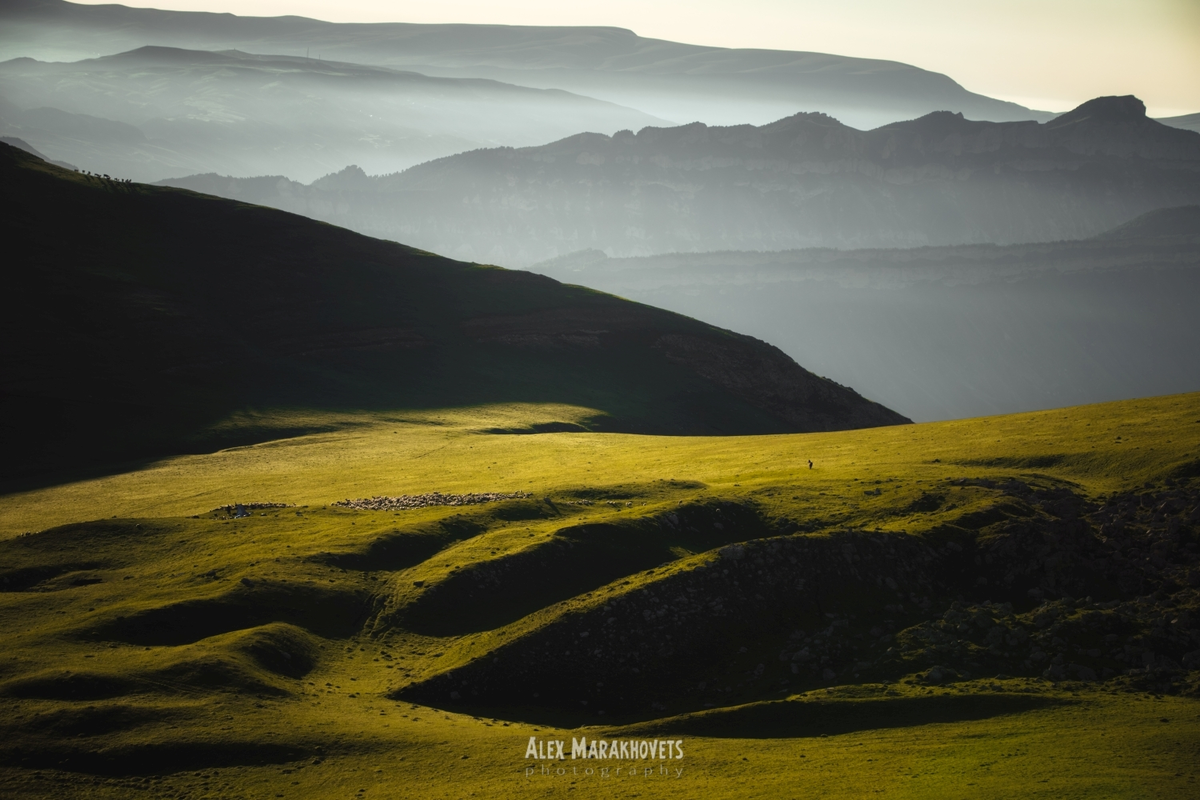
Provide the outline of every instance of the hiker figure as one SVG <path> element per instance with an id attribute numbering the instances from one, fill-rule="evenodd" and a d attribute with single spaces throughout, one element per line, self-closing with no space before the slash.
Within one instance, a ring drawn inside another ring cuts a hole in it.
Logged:
<path id="1" fill-rule="evenodd" d="M 813 464 L 812 460 L 808 460 L 808 467 L 810 470 L 813 469 Z"/>

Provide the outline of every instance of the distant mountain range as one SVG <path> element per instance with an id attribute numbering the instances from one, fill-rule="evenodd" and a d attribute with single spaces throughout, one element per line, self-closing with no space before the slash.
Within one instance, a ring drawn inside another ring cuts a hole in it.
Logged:
<path id="1" fill-rule="evenodd" d="M 4 479 L 29 478 L 41 471 L 92 468 L 120 459 L 208 449 L 230 444 L 212 427 L 239 409 L 387 410 L 526 401 L 567 403 L 594 409 L 594 429 L 674 433 L 739 433 L 836 429 L 901 423 L 905 418 L 801 367 L 771 345 L 681 316 L 527 273 L 464 264 L 272 210 L 182 191 L 114 181 L 64 170 L 8 145 L 0 145 L 0 226 L 6 254 L 1 274 L 9 287 L 0 306 L 0 392 L 6 455 Z"/>
<path id="2" fill-rule="evenodd" d="M 1160 118 L 1159 121 L 1170 126 L 1182 129 L 1200 132 L 1200 113 L 1194 113 L 1192 114 L 1184 115 L 1167 118 Z"/>
<path id="3" fill-rule="evenodd" d="M 1100 97 L 1058 117 L 972 94 L 949 78 L 901 64 L 810 53 L 712 48 L 646 39 L 622 29 L 390 24 L 343 25 L 292 17 L 262 18 L 73 4 L 56 0 L 10 0 L 0 13 L 0 88 L 0 140 L 58 164 L 269 206 L 465 261 L 526 267 L 715 321 L 778 342 L 787 353 L 920 419 L 1002 412 L 1194 388 L 1171 364 L 1195 338 L 1179 299 L 1193 296 L 1194 242 L 1163 244 L 1164 216 L 1148 212 L 1200 203 L 1200 135 L 1197 114 L 1154 122 L 1136 97 Z M 746 430 L 805 424 L 759 398 L 759 419 L 706 411 L 693 419 L 672 399 L 651 423 L 638 411 L 604 409 L 623 429 Z M 302 370 L 256 389 L 228 388 L 228 397 L 282 397 L 292 383 L 332 397 L 354 382 L 371 396 L 415 396 L 359 376 L 316 379 Z M 916 274 L 895 269 L 912 258 L 929 260 Z M 162 442 L 201 434 L 161 433 Z M 762 397 L 790 394 L 760 385 Z M 143 201 L 152 189 L 124 190 Z"/>
<path id="4" fill-rule="evenodd" d="M 71 170 L 77 170 L 78 168 L 71 164 L 64 162 L 54 160 L 47 157 L 22 139 L 6 136 L 0 136 L 0 143 L 8 145 L 24 151 L 55 165 Z"/>
<path id="5" fill-rule="evenodd" d="M 781 250 L 800 247 L 901 247 L 979 243 L 1005 244 L 1087 238 L 1153 209 L 1200 202 L 1200 134 L 1169 127 L 1146 118 L 1144 105 L 1132 96 L 1093 99 L 1050 122 L 983 123 L 944 111 L 863 133 L 821 114 L 799 114 L 766 126 L 648 128 L 609 135 L 581 134 L 538 148 L 480 150 L 433 161 L 392 176 L 372 177 L 353 167 L 306 186 L 276 178 L 234 180 L 207 174 L 170 181 L 172 185 L 277 207 L 463 259 L 522 266 L 584 249 L 599 249 L 613 257 L 721 250 Z"/>
<path id="6" fill-rule="evenodd" d="M 112 54 L 148 45 L 207 50 L 229 50 L 303 56 L 390 67 L 449 77 L 494 79 L 531 87 L 563 89 L 634 108 L 681 124 L 699 120 L 708 124 L 766 123 L 801 111 L 822 111 L 854 127 L 868 128 L 941 110 L 959 111 L 972 118 L 996 120 L 1049 119 L 1052 115 L 969 92 L 949 77 L 896 62 L 803 52 L 707 47 L 639 37 L 630 30 L 604 27 L 541 27 L 492 25 L 338 24 L 297 17 L 258 18 L 219 14 L 72 4 L 61 0 L 9 0 L 0 10 L 0 58 L 27 57 L 66 62 Z"/>
<path id="7" fill-rule="evenodd" d="M 45 62 L 22 58 L 0 63 L 0 133 L 21 138 L 54 156 L 94 171 L 149 181 L 214 170 L 244 176 L 277 172 L 309 181 L 354 162 L 376 173 L 394 172 L 437 157 L 487 146 L 538 144 L 585 129 L 611 131 L 665 122 L 641 112 L 557 90 L 532 89 L 481 79 L 432 78 L 416 73 L 299 57 L 253 55 L 237 51 L 211 52 L 144 46 L 132 52 L 69 63 Z"/>
<path id="8" fill-rule="evenodd" d="M 1195 354 L 1200 351 L 1200 329 L 1194 307 L 1200 292 L 1200 205 L 1152 211 L 1100 236 L 1084 241 L 1005 246 L 975 245 L 883 250 L 797 250 L 781 252 L 723 252 L 612 259 L 597 251 L 578 253 L 532 267 L 538 272 L 738 329 L 772 342 L 816 372 L 853 385 L 919 421 L 981 416 L 1200 390 Z"/>
<path id="9" fill-rule="evenodd" d="M 329 23 L 297 17 L 267 18 L 67 3 L 62 0 L 11 0 L 0 8 L 0 59 L 11 59 L 0 76 L 0 135 L 21 138 L 52 156 L 90 169 L 148 181 L 208 172 L 244 177 L 276 173 L 304 183 L 352 164 L 381 175 L 447 155 L 484 147 L 540 145 L 581 132 L 602 133 L 695 122 L 722 126 L 762 125 L 803 112 L 821 112 L 862 131 L 947 110 L 981 121 L 1050 120 L 1055 116 L 968 92 L 947 76 L 892 62 L 801 52 L 714 48 L 650 39 L 617 28 Z M 1193 115 L 1166 121 L 1185 130 L 1198 127 Z"/>

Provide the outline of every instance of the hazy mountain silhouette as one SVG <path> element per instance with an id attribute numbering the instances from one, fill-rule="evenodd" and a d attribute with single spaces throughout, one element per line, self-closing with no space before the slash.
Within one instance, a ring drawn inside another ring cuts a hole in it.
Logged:
<path id="1" fill-rule="evenodd" d="M 528 89 L 489 80 L 438 78 L 384 68 L 284 56 L 259 56 L 233 51 L 217 53 L 146 46 L 123 54 L 69 63 L 45 63 L 23 57 L 0 64 L 0 92 L 8 102 L 0 111 L 0 133 L 21 137 L 50 154 L 96 171 L 147 180 L 214 170 L 243 176 L 277 172 L 308 181 L 352 161 L 374 172 L 393 172 L 429 159 L 483 146 L 539 144 L 584 128 L 606 131 L 663 122 L 641 112 L 557 90 Z"/>
<path id="2" fill-rule="evenodd" d="M 237 49 L 260 53 L 281 53 L 388 66 L 453 77 L 482 77 L 542 88 L 561 88 L 632 107 L 677 122 L 703 121 L 709 124 L 765 123 L 799 111 L 825 111 L 854 126 L 867 128 L 945 108 L 974 118 L 999 120 L 1046 119 L 1052 116 L 969 92 L 947 76 L 895 62 L 805 52 L 707 47 L 639 37 L 630 30 L 604 27 L 543 27 L 491 25 L 337 24 L 296 17 L 255 18 L 230 15 L 70 4 L 59 0 L 11 0 L 0 11 L 0 57 L 29 56 L 45 60 L 71 60 L 119 52 L 149 44 L 207 50 Z"/>
<path id="3" fill-rule="evenodd" d="M 1200 113 L 1194 113 L 1192 114 L 1184 115 L 1167 118 L 1159 118 L 1158 121 L 1170 126 L 1186 130 L 1200 132 Z"/>
<path id="4" fill-rule="evenodd" d="M 904 418 L 800 367 L 771 345 L 691 319 L 524 272 L 460 263 L 281 212 L 187 192 L 83 176 L 6 145 L 0 147 L 0 213 L 6 286 L 0 322 L 0 383 L 7 478 L 106 463 L 116 459 L 228 445 L 210 427 L 240 408 L 401 409 L 516 401 L 572 403 L 596 409 L 595 428 L 673 433 L 799 431 L 893 424 Z"/>
<path id="5" fill-rule="evenodd" d="M 1193 367 L 1200 348 L 1200 324 L 1193 305 L 1200 292 L 1200 205 L 1154 211 L 1090 240 L 1030 245 L 982 245 L 894 250 L 798 250 L 783 252 L 725 252 L 614 259 L 590 250 L 535 266 L 533 270 L 748 332 L 772 342 L 817 372 L 851 384 L 920 421 L 978 416 L 1200 390 L 1200 373 Z"/>
<path id="6" fill-rule="evenodd" d="M 274 179 L 230 180 L 210 174 L 175 180 L 171 184 L 283 208 L 460 258 L 519 266 L 593 247 L 613 257 L 735 249 L 780 250 L 801 247 L 900 247 L 971 243 L 1013 243 L 1085 238 L 1156 208 L 1200 202 L 1200 135 L 1146 119 L 1143 103 L 1131 96 L 1092 100 L 1050 122 L 980 123 L 944 111 L 862 133 L 821 114 L 799 114 L 766 126 L 648 128 L 613 135 L 581 134 L 537 148 L 477 150 L 423 164 L 396 175 L 307 187 Z"/>
<path id="7" fill-rule="evenodd" d="M 1152 238 L 1163 244 L 1167 244 L 1173 239 L 1181 239 L 1183 243 L 1196 243 L 1192 241 L 1200 237 L 1200 205 L 1191 205 L 1156 210 L 1142 215 L 1129 222 L 1094 237 L 1098 240 L 1131 239 L 1147 239 Z"/>
<path id="8" fill-rule="evenodd" d="M 65 162 L 57 161 L 50 159 L 40 152 L 30 144 L 19 138 L 6 136 L 0 136 L 0 142 L 22 150 L 46 161 L 71 170 L 78 169 L 73 165 Z"/>

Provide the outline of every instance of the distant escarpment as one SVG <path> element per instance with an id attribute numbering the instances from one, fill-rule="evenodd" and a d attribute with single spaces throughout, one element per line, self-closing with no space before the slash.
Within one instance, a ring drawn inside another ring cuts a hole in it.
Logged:
<path id="1" fill-rule="evenodd" d="M 516 402 L 564 403 L 593 409 L 596 429 L 684 434 L 808 431 L 903 423 L 907 419 L 805 369 L 768 344 L 690 318 L 528 273 L 458 262 L 263 207 L 70 172 L 8 145 L 0 145 L 0 227 L 7 247 L 2 276 L 11 288 L 0 306 L 0 390 L 7 455 L 0 476 L 10 478 L 128 458 L 228 446 L 212 427 L 239 409 L 389 410 Z"/>
<path id="2" fill-rule="evenodd" d="M 154 45 L 197 50 L 320 55 L 321 60 L 414 71 L 426 75 L 508 82 L 517 86 L 564 90 L 645 111 L 662 119 L 728 124 L 769 121 L 799 109 L 824 109 L 862 128 L 945 109 L 992 120 L 1043 119 L 1051 115 L 968 91 L 949 76 L 894 61 L 841 56 L 817 52 L 701 46 L 639 36 L 631 30 L 616 27 L 384 23 L 334 23 L 300 17 L 250 17 L 70 3 L 63 0 L 9 0 L 0 6 L 0 59 L 22 56 L 60 62 Z M 528 125 L 533 121 L 517 110 L 494 109 L 462 116 L 476 124 L 475 139 L 490 125 Z M 229 91 L 212 92 L 210 79 L 196 83 L 208 88 L 198 108 L 227 124 L 231 118 L 213 114 L 213 104 L 229 98 Z M 369 105 L 355 104 L 344 110 L 370 125 L 369 116 L 386 118 L 389 98 L 383 97 L 384 113 Z M 394 118 L 400 121 L 423 115 L 430 107 L 410 101 Z M 252 95 L 259 103 L 277 95 L 279 83 Z M 313 115 L 323 127 L 348 121 Z M 232 69 L 216 76 L 217 85 L 228 86 Z M 288 68 L 275 74 L 286 85 L 293 76 Z M 581 119 L 577 129 L 597 130 Z"/>
<path id="3" fill-rule="evenodd" d="M 945 111 L 863 132 L 821 114 L 798 114 L 765 126 L 708 127 L 702 123 L 605 135 L 585 133 L 540 147 L 478 150 L 430 162 L 394 175 L 371 178 L 352 168 L 337 178 L 307 186 L 278 179 L 227 179 L 212 175 L 178 179 L 170 184 L 274 206 L 450 255 L 518 266 L 592 247 L 615 257 L 720 250 L 777 250 L 806 247 L 896 247 L 975 243 L 1018 243 L 1087 238 L 1154 209 L 1200 202 L 1200 134 L 1164 125 L 1146 117 L 1143 102 L 1133 97 L 1097 98 L 1049 122 L 978 122 Z"/>

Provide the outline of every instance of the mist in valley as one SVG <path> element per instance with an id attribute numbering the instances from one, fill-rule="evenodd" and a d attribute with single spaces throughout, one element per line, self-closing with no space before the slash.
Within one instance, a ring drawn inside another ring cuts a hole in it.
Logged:
<path id="1" fill-rule="evenodd" d="M 646 38 L 624 28 L 383 23 L 337 24 L 299 17 L 250 17 L 73 4 L 56 0 L 13 0 L 0 10 L 0 59 L 23 56 L 52 61 L 72 61 L 128 51 L 147 45 L 213 51 L 234 49 L 255 53 L 305 56 L 413 71 L 430 76 L 491 79 L 529 87 L 565 90 L 625 106 L 677 123 L 700 121 L 713 125 L 764 124 L 799 111 L 823 111 L 864 130 L 938 110 L 958 111 L 981 120 L 1049 119 L 1053 115 L 968 91 L 949 76 L 892 61 L 808 52 L 712 47 Z M 572 132 L 604 130 L 580 120 Z"/>
<path id="2" fill-rule="evenodd" d="M 651 115 L 558 90 L 531 89 L 482 79 L 433 78 L 415 73 L 300 57 L 254 55 L 237 51 L 213 52 L 148 47 L 82 62 L 55 63 L 22 58 L 0 63 L 0 134 L 21 138 L 52 157 L 99 171 L 147 181 L 210 171 L 244 177 L 274 173 L 309 182 L 353 162 L 374 173 L 397 172 L 424 161 L 474 148 L 540 143 L 548 136 L 570 134 L 582 126 L 605 130 L 663 122 Z"/>
<path id="3" fill-rule="evenodd" d="M 847 385 L 917 421 L 974 417 L 1200 390 L 1195 354 L 1200 351 L 1200 327 L 1195 320 L 1194 299 L 1200 295 L 1200 206 L 1148 215 L 1141 226 L 1085 241 L 1034 245 L 921 248 L 902 250 L 738 252 L 611 259 L 594 250 L 534 266 L 535 271 L 706 320 L 772 342 L 812 371 Z"/>
<path id="4" fill-rule="evenodd" d="M 22 0 L 0 13 L 0 137 L 62 165 L 265 205 L 458 259 L 533 271 L 678 312 L 764 339 L 809 368 L 917 420 L 967 417 L 1200 389 L 1194 358 L 1200 334 L 1187 303 L 1198 294 L 1196 219 L 1155 213 L 1200 203 L 1200 135 L 1195 113 L 1155 122 L 1135 96 L 1096 98 L 1060 116 L 972 93 L 947 76 L 899 63 L 816 53 L 705 47 L 645 38 L 625 29 L 393 24 L 340 25 L 295 17 L 257 18 Z M 1105 235 L 1140 218 L 1140 227 Z"/>

